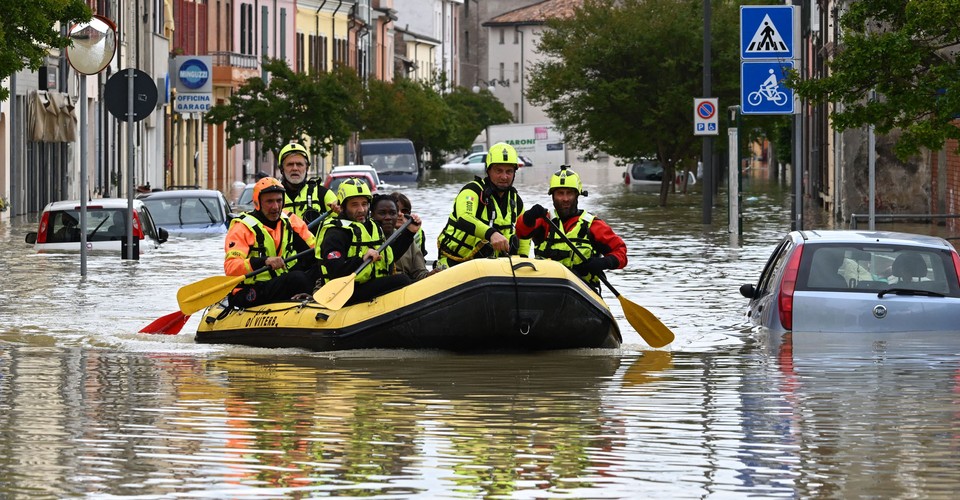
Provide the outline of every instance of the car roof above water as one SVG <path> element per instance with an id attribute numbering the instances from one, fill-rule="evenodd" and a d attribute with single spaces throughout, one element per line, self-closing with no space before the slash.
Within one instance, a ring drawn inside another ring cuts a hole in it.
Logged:
<path id="1" fill-rule="evenodd" d="M 941 237 L 892 231 L 844 230 L 803 230 L 805 231 L 793 232 L 807 242 L 824 243 L 854 243 L 858 244 L 871 243 L 876 243 L 902 245 L 923 246 L 933 248 L 952 248 L 951 244 Z"/>

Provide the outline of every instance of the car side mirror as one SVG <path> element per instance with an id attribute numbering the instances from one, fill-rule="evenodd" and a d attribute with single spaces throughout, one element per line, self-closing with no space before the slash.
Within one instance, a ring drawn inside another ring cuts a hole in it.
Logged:
<path id="1" fill-rule="evenodd" d="M 158 240 L 160 244 L 164 243 L 168 240 L 169 234 L 167 230 L 161 227 L 159 227 L 157 233 L 158 231 Z"/>
<path id="2" fill-rule="evenodd" d="M 740 286 L 739 290 L 741 295 L 746 298 L 751 299 L 755 298 L 755 293 L 756 291 L 754 286 L 751 282 Z"/>
<path id="3" fill-rule="evenodd" d="M 28 232 L 25 236 L 25 242 L 28 244 L 35 244 L 37 240 L 38 234 L 37 232 Z"/>

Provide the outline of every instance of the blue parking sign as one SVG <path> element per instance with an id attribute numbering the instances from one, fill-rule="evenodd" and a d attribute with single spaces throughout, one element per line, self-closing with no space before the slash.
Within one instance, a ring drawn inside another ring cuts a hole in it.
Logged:
<path id="1" fill-rule="evenodd" d="M 795 59 L 795 36 L 794 23 L 795 7 L 787 5 L 754 5 L 752 6 L 741 6 L 740 15 L 741 28 L 740 33 L 741 59 Z"/>
<path id="2" fill-rule="evenodd" d="M 741 113 L 746 114 L 770 115 L 795 114 L 795 99 L 793 90 L 783 84 L 787 71 L 794 69 L 794 61 L 742 61 L 741 66 Z"/>

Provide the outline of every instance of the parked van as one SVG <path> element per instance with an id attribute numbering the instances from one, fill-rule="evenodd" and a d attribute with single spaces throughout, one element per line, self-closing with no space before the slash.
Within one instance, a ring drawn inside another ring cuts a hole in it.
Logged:
<path id="1" fill-rule="evenodd" d="M 367 139 L 360 141 L 357 163 L 364 165 L 372 165 L 377 172 L 381 181 L 386 183 L 403 182 L 417 182 L 421 174 L 421 170 L 413 143 L 407 139 Z"/>

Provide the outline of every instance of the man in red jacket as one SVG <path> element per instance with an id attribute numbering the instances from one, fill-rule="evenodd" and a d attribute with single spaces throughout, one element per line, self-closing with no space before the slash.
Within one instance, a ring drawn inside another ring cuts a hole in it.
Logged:
<path id="1" fill-rule="evenodd" d="M 552 175 L 548 192 L 552 199 L 556 214 L 553 223 L 564 231 L 565 239 L 554 231 L 546 219 L 551 216 L 544 207 L 538 204 L 525 211 L 517 221 L 516 230 L 518 238 L 531 238 L 535 246 L 535 256 L 559 261 L 578 275 L 599 294 L 600 288 L 599 274 L 608 269 L 622 269 L 627 263 L 626 244 L 605 222 L 592 214 L 578 208 L 579 195 L 587 196 L 579 176 L 566 165 Z M 571 247 L 568 240 L 578 252 Z"/>

